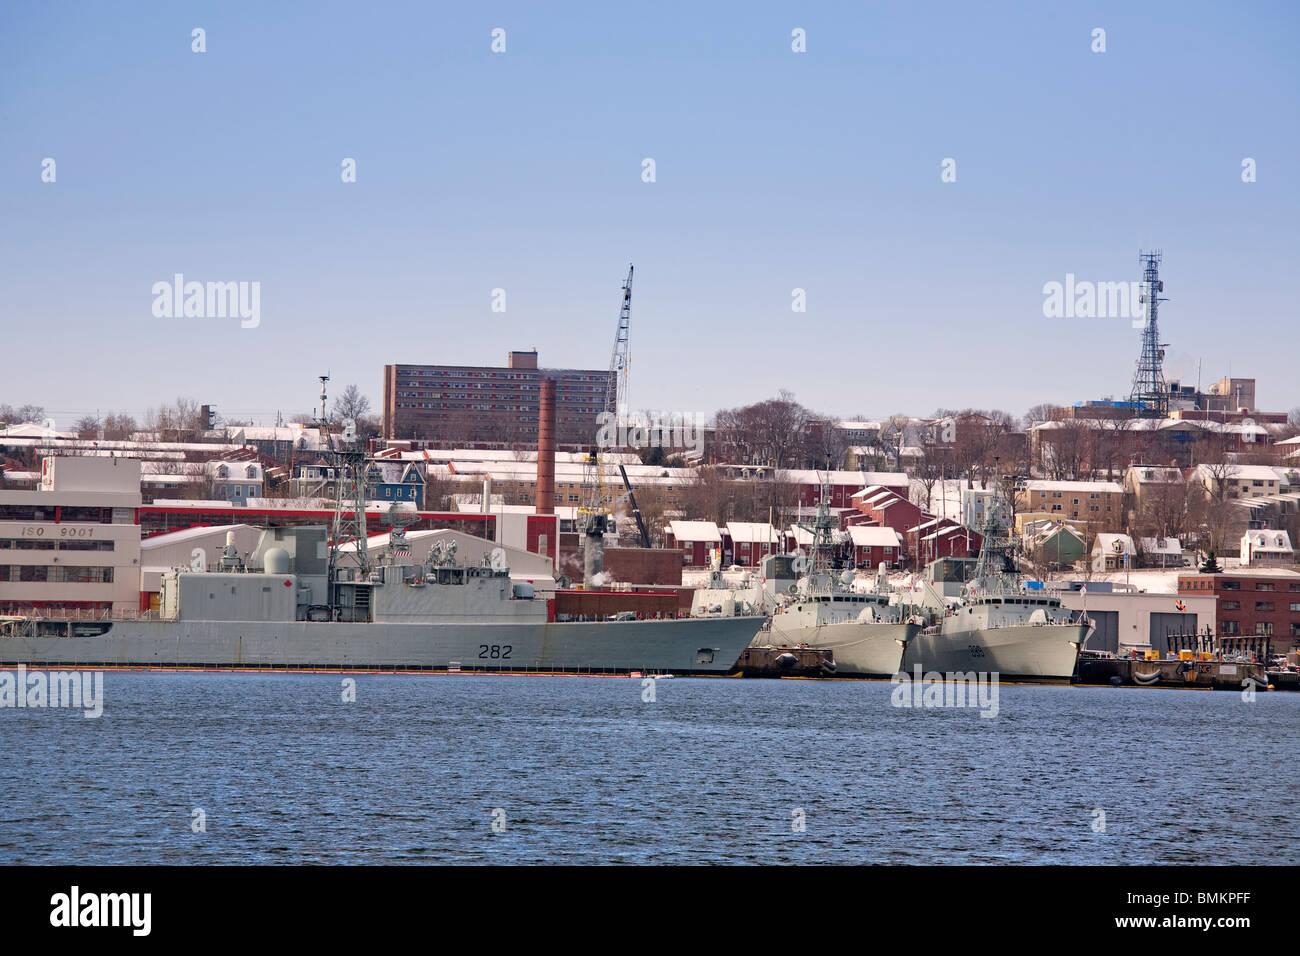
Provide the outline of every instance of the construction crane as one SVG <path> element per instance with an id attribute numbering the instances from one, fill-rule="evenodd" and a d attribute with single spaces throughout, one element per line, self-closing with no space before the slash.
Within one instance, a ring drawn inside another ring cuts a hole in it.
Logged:
<path id="1" fill-rule="evenodd" d="M 633 276 L 633 267 L 630 263 L 626 279 L 622 287 L 623 294 L 616 335 L 611 356 L 604 411 L 613 416 L 613 424 L 617 425 L 620 416 L 626 414 L 627 396 L 627 376 L 629 360 L 629 346 L 628 339 L 630 323 L 630 310 Z M 622 377 L 622 388 L 618 382 Z"/>
<path id="2" fill-rule="evenodd" d="M 584 588 L 589 589 L 596 586 L 596 579 L 603 569 L 603 556 L 604 536 L 609 528 L 608 497 L 598 450 L 591 447 L 583 463 L 583 500 L 577 510 L 576 521 L 577 529 L 581 536 L 584 570 Z"/>
<path id="3" fill-rule="evenodd" d="M 641 513 L 636 501 L 634 492 L 627 475 L 625 467 L 620 462 L 619 470 L 628 494 L 629 504 L 639 532 L 643 548 L 650 549 L 651 543 Z"/>

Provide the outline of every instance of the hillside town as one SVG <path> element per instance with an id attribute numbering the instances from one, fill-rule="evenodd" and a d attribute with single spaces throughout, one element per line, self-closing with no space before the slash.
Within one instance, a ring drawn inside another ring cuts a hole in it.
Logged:
<path id="1" fill-rule="evenodd" d="M 148 411 L 139 422 L 123 412 L 58 424 L 38 406 L 0 406 L 0 549 L 0 613 L 147 614 L 157 609 L 159 577 L 166 568 L 188 565 L 196 548 L 215 560 L 231 528 L 246 549 L 261 528 L 331 524 L 341 495 L 334 451 L 348 428 L 364 446 L 367 531 L 377 543 L 396 526 L 412 538 L 447 532 L 482 539 L 540 560 L 534 577 L 559 590 L 669 588 L 685 594 L 719 569 L 736 585 L 744 583 L 769 555 L 797 554 L 811 546 L 811 521 L 824 502 L 834 523 L 834 562 L 866 579 L 883 568 L 902 587 L 942 559 L 972 561 L 980 552 L 986 503 L 999 494 L 1010 504 L 1024 572 L 1066 596 L 1090 593 L 1094 620 L 1107 600 L 1121 605 L 1095 646 L 1156 645 L 1151 615 L 1166 628 L 1207 630 L 1252 652 L 1285 653 L 1300 640 L 1300 413 L 1256 409 L 1254 379 L 1224 378 L 1204 392 L 1171 384 L 1163 417 L 1142 416 L 1115 400 L 1036 406 L 1019 415 L 1000 410 L 938 409 L 928 416 L 834 417 L 803 407 L 791 393 L 688 420 L 686 413 L 624 413 L 620 432 L 609 430 L 606 399 L 617 372 L 541 368 L 536 352 L 512 351 L 503 367 L 387 366 L 380 414 L 354 384 L 330 402 L 321 381 L 321 406 L 286 423 L 260 425 L 220 419 L 216 406 L 185 399 Z M 582 515 L 604 513 L 602 577 L 584 581 Z M 67 530 L 80 524 L 110 525 L 92 540 L 66 540 Z M 1176 595 L 1155 608 L 1133 612 L 1145 595 Z M 1272 590 L 1267 599 L 1242 598 L 1242 590 Z"/>

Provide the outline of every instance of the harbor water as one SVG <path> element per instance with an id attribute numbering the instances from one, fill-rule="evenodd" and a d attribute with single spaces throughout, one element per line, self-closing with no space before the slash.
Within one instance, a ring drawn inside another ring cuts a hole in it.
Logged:
<path id="1" fill-rule="evenodd" d="M 897 708 L 890 682 L 603 679 L 572 677 L 107 672 L 102 716 L 88 720 L 79 710 L 0 708 L 0 862 L 33 864 L 506 863 L 1295 864 L 1294 795 L 1300 784 L 1293 732 L 1300 723 L 1300 695 L 1259 692 L 1251 702 L 1235 692 L 1001 685 L 996 717 L 974 708 Z"/>

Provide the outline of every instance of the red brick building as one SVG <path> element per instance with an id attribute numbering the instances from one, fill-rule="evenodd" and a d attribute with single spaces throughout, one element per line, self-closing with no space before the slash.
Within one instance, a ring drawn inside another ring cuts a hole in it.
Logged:
<path id="1" fill-rule="evenodd" d="M 539 369 L 537 352 L 511 351 L 505 367 L 395 364 L 384 366 L 382 411 L 384 439 L 432 440 L 454 447 L 508 448 L 519 445 L 535 449 L 538 430 L 540 384 L 543 377 L 556 381 L 556 441 L 562 447 L 582 447 L 594 444 L 599 428 L 597 417 L 604 409 L 610 373 L 607 369 Z"/>
<path id="2" fill-rule="evenodd" d="M 935 517 L 893 490 L 879 486 L 869 486 L 854 494 L 851 499 L 858 513 L 846 515 L 845 525 L 852 534 L 855 528 L 876 526 L 893 530 L 901 540 L 901 548 L 894 558 L 884 557 L 882 552 L 873 561 L 885 560 L 893 564 L 906 558 L 920 564 L 941 558 L 971 556 L 978 553 L 982 542 L 981 535 L 962 526 L 955 520 Z"/>
<path id="3" fill-rule="evenodd" d="M 895 567 L 900 560 L 903 550 L 902 538 L 893 528 L 870 525 L 855 525 L 847 528 L 852 548 L 853 562 L 856 567 L 874 568 L 883 563 L 890 567 Z"/>
<path id="4" fill-rule="evenodd" d="M 682 552 L 682 565 L 686 567 L 709 567 L 709 552 L 715 549 L 722 550 L 722 534 L 715 522 L 707 521 L 694 521 L 672 520 L 664 530 L 664 548 L 669 549 L 676 549 Z"/>
<path id="5" fill-rule="evenodd" d="M 1217 597 L 1216 632 L 1226 651 L 1245 651 L 1263 659 L 1265 654 L 1281 654 L 1300 645 L 1300 573 L 1279 570 L 1255 571 L 1241 569 L 1226 573 L 1180 575 L 1179 593 L 1202 594 L 1211 593 Z"/>

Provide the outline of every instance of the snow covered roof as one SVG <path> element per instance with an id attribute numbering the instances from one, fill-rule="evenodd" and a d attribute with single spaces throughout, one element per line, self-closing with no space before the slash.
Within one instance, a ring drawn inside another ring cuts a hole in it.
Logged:
<path id="1" fill-rule="evenodd" d="M 1063 492 L 1110 493 L 1122 494 L 1123 490 L 1119 483 L 1111 481 L 1066 481 L 1040 480 L 1034 479 L 1025 482 L 1026 491 L 1054 492 L 1058 491 Z"/>
<path id="2" fill-rule="evenodd" d="M 1178 556 L 1184 553 L 1180 539 L 1171 537 L 1167 538 L 1143 537 L 1140 540 L 1143 552 L 1149 554 L 1158 554 Z"/>
<path id="3" fill-rule="evenodd" d="M 47 425 L 29 422 L 25 423 L 12 424 L 0 430 L 0 437 L 9 438 L 63 439 L 74 440 L 79 438 L 78 433 L 60 432 Z"/>
<path id="4" fill-rule="evenodd" d="M 801 547 L 809 547 L 814 543 L 815 533 L 800 525 L 791 525 L 788 532 L 794 539 L 796 544 Z M 841 542 L 849 539 L 848 533 L 843 531 L 832 531 L 832 537 L 833 541 Z"/>
<path id="5" fill-rule="evenodd" d="M 777 530 L 767 523 L 749 522 L 727 522 L 726 529 L 733 543 L 775 543 L 779 536 Z"/>
<path id="6" fill-rule="evenodd" d="M 934 532 L 921 538 L 922 541 L 928 541 L 933 540 L 954 534 L 965 534 L 972 533 L 962 526 L 956 524 L 940 528 Z"/>
<path id="7" fill-rule="evenodd" d="M 1268 482 L 1279 482 L 1279 476 L 1275 467 L 1262 465 L 1244 465 L 1236 464 L 1228 467 L 1222 477 L 1229 482 L 1251 481 L 1258 480 Z M 1214 470 L 1223 466 L 1213 466 L 1202 464 L 1196 466 L 1196 475 L 1201 479 L 1210 481 L 1214 480 Z"/>
<path id="8" fill-rule="evenodd" d="M 142 540 L 140 546 L 142 552 L 154 550 L 176 544 L 194 540 L 200 540 L 207 537 L 219 536 L 223 541 L 227 532 L 245 529 L 259 530 L 250 525 L 238 524 L 193 527 L 171 532 L 156 534 Z"/>
<path id="9" fill-rule="evenodd" d="M 668 523 L 668 530 L 678 542 L 696 542 L 721 543 L 721 534 L 716 523 L 711 521 L 673 520 Z"/>
<path id="10" fill-rule="evenodd" d="M 898 533 L 892 528 L 879 526 L 852 525 L 847 529 L 854 547 L 899 547 L 901 543 Z"/>
<path id="11" fill-rule="evenodd" d="M 1116 533 L 1099 533 L 1096 537 L 1093 548 L 1093 554 L 1102 553 L 1135 553 L 1134 543 L 1128 534 Z M 1118 542 L 1119 548 L 1115 547 Z"/>
<path id="12" fill-rule="evenodd" d="M 829 472 L 807 469 L 788 469 L 779 472 L 778 477 L 785 481 L 809 485 L 820 485 L 824 478 L 832 486 L 856 485 L 861 486 L 877 485 L 881 486 L 906 487 L 908 483 L 908 476 L 901 472 L 881 472 L 833 470 Z"/>
<path id="13" fill-rule="evenodd" d="M 1128 470 L 1128 474 L 1132 476 L 1133 481 L 1138 484 L 1149 483 L 1173 483 L 1183 481 L 1183 476 L 1181 470 L 1175 467 L 1134 464 Z"/>
<path id="14" fill-rule="evenodd" d="M 1283 530 L 1263 529 L 1249 531 L 1242 537 L 1242 548 L 1244 552 L 1248 547 L 1255 552 L 1270 552 L 1291 554 L 1293 550 L 1288 532 Z"/>

